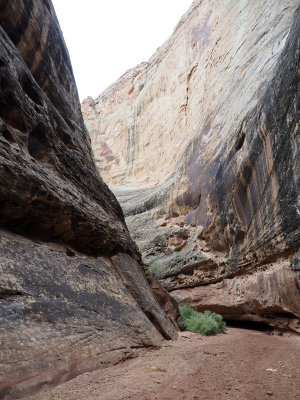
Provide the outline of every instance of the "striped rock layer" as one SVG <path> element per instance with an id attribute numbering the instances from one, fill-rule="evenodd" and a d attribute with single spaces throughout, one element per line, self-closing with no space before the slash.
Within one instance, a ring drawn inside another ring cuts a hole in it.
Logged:
<path id="1" fill-rule="evenodd" d="M 85 371 L 103 367 L 132 355 L 136 347 L 159 346 L 163 339 L 176 338 L 176 329 L 156 300 L 144 275 L 140 254 L 128 231 L 120 205 L 100 176 L 95 166 L 88 134 L 84 126 L 77 91 L 67 50 L 51 1 L 45 0 L 0 0 L 0 241 L 0 399 L 12 399 L 46 385 L 63 382 Z"/>
<path id="2" fill-rule="evenodd" d="M 104 179 L 111 187 L 122 205 L 131 234 L 137 243 L 147 264 L 158 264 L 160 281 L 180 303 L 190 303 L 199 310 L 208 309 L 222 313 L 227 320 L 261 321 L 278 328 L 300 332 L 300 282 L 299 247 L 300 237 L 299 182 L 300 170 L 299 149 L 300 17 L 298 0 L 268 0 L 224 1 L 196 0 L 178 24 L 169 40 L 146 62 L 127 72 L 96 99 L 88 98 L 82 104 L 83 116 L 90 134 L 98 168 Z"/>

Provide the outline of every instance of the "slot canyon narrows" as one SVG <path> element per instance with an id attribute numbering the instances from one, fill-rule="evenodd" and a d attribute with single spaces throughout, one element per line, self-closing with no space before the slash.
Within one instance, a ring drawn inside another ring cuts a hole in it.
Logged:
<path id="1" fill-rule="evenodd" d="M 148 60 L 127 71 L 96 98 L 88 97 L 80 104 L 68 50 L 51 0 L 0 0 L 0 399 L 55 400 L 180 399 L 300 399 L 300 133 L 300 0 L 195 0 L 176 26 L 171 36 Z M 219 313 L 228 324 L 226 332 L 213 337 L 185 331 L 178 326 L 179 309 L 188 304 L 194 311 Z"/>

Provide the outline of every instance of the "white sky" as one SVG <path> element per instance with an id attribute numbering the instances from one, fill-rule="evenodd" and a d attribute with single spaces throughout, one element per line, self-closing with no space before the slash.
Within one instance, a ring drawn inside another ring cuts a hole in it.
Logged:
<path id="1" fill-rule="evenodd" d="M 74 73 L 81 101 L 88 96 L 96 97 L 127 70 L 134 67 L 138 64 L 149 59 L 159 46 L 163 44 L 172 33 L 176 25 L 192 3 L 193 0 L 52 0 L 58 17 L 71 58 Z"/>

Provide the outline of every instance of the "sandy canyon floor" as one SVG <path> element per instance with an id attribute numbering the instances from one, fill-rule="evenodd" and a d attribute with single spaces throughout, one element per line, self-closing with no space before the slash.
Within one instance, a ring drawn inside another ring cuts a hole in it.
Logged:
<path id="1" fill-rule="evenodd" d="M 225 399 L 260 400 L 265 399 L 300 400 L 300 337 L 287 335 L 283 336 L 271 335 L 264 332 L 235 328 L 228 328 L 226 334 L 206 337 L 188 332 L 182 332 L 178 341 L 166 341 L 161 349 L 137 351 L 135 357 L 124 362 L 108 368 L 84 374 L 51 390 L 47 390 L 26 398 L 28 400 L 120 400 L 124 399 L 141 400 L 194 400 L 201 399 L 206 400 Z"/>

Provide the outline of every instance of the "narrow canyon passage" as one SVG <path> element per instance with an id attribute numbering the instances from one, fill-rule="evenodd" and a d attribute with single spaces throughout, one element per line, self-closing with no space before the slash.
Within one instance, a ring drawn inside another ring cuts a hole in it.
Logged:
<path id="1" fill-rule="evenodd" d="M 161 349 L 149 350 L 143 350 L 136 358 L 130 359 L 120 364 L 80 376 L 51 390 L 41 392 L 34 396 L 29 397 L 25 400 L 121 400 L 125 399 L 138 400 L 208 400 L 233 399 L 252 400 L 273 399 L 300 400 L 300 336 L 272 336 L 264 332 L 237 328 L 228 328 L 226 334 L 206 337 L 188 332 L 182 332 L 178 341 L 165 341 Z"/>
<path id="2" fill-rule="evenodd" d="M 257 399 L 300 400 L 300 20 L 300 0 L 195 0 L 179 21 L 169 39 L 157 49 L 150 59 L 127 71 L 96 98 L 88 97 L 81 104 L 65 39 L 51 0 L 0 0 L 0 400 L 107 400 L 188 400 Z M 177 305 L 188 308 L 196 329 L 186 323 L 181 309 L 185 329 L 201 332 L 198 312 L 216 312 L 231 322 L 226 334 L 208 337 L 180 331 L 176 322 L 179 312 Z M 98 37 L 94 50 L 104 59 Z M 122 31 L 114 19 L 111 24 L 121 37 Z M 80 21 L 75 28 L 84 34 Z"/>

